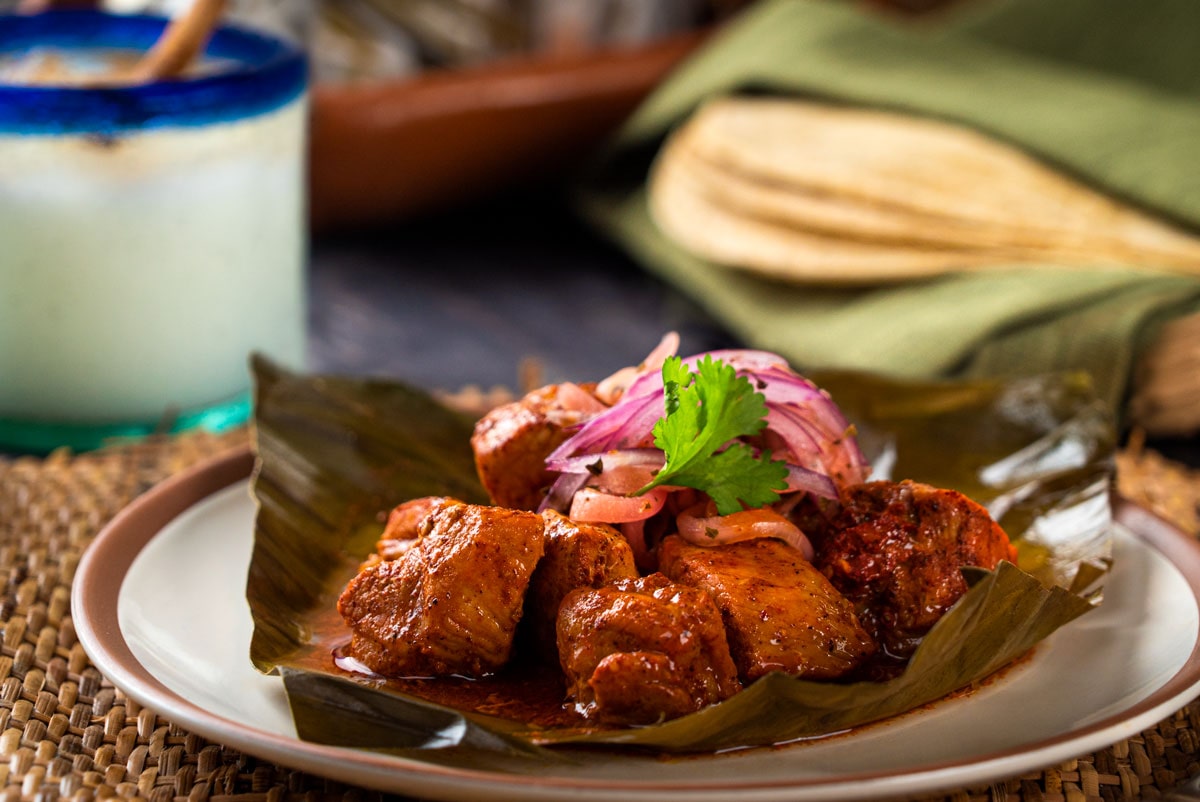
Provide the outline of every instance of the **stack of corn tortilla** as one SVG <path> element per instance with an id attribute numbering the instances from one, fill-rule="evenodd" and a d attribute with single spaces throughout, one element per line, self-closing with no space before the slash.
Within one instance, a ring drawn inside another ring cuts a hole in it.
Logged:
<path id="1" fill-rule="evenodd" d="M 1112 265 L 1200 274 L 1200 237 L 1089 187 L 1007 144 L 961 126 L 891 112 L 772 97 L 724 97 L 705 104 L 667 139 L 652 169 L 649 185 L 649 212 L 660 230 L 684 249 L 712 263 L 794 283 L 834 285 L 865 285 L 1032 264 L 1082 269 Z M 1153 434 L 1174 435 L 1200 432 L 1200 315 L 1167 325 L 1141 356 L 1132 386 L 1129 420 Z"/>
<path id="2" fill-rule="evenodd" d="M 662 231 L 684 248 L 712 262 L 791 281 L 836 284 L 858 284 L 934 276 L 946 272 L 1035 263 L 1082 267 L 1117 264 L 1200 273 L 1200 239 L 1075 181 L 1010 146 L 958 125 L 882 111 L 776 98 L 732 97 L 708 102 L 667 140 L 649 180 L 651 214 Z"/>

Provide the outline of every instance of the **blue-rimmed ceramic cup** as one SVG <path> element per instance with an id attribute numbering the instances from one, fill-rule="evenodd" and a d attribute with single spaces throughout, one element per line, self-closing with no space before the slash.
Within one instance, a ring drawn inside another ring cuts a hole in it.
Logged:
<path id="1" fill-rule="evenodd" d="M 302 365 L 305 342 L 305 175 L 307 115 L 306 64 L 302 51 L 284 41 L 228 26 L 216 31 L 192 75 L 137 87 L 14 83 L 30 59 L 83 70 L 98 59 L 132 57 L 150 47 L 167 23 L 161 18 L 85 12 L 57 12 L 34 16 L 0 16 L 0 450 L 43 452 L 61 446 L 87 450 L 118 438 L 203 426 L 217 430 L 244 422 L 250 413 L 248 355 L 257 350 L 287 364 Z"/>

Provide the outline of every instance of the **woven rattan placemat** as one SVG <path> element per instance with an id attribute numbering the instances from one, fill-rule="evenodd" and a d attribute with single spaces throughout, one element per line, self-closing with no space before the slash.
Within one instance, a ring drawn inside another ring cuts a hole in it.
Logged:
<path id="1" fill-rule="evenodd" d="M 201 433 L 108 449 L 90 454 L 0 460 L 0 570 L 6 581 L 0 605 L 0 784 L 3 802 L 14 800 L 124 798 L 267 801 L 382 798 L 377 794 L 274 765 L 200 738 L 143 709 L 110 685 L 92 665 L 76 639 L 70 616 L 70 584 L 81 555 L 101 527 L 135 497 L 160 480 L 202 460 L 245 443 L 244 431 L 219 436 Z M 1153 728 L 1103 750 L 1046 770 L 937 799 L 970 800 L 1086 800 L 1155 798 L 1200 768 L 1200 702 L 1195 702 Z M 1120 454 L 1118 477 L 1122 492 L 1200 536 L 1200 475 L 1134 446 Z"/>

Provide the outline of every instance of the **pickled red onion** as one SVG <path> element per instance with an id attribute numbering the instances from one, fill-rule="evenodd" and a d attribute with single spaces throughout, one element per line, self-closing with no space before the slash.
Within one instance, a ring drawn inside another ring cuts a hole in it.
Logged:
<path id="1" fill-rule="evenodd" d="M 742 511 L 723 516 L 706 515 L 707 501 L 681 512 L 676 518 L 678 535 L 691 543 L 702 546 L 709 546 L 734 543 L 757 538 L 771 537 L 783 540 L 802 552 L 806 560 L 812 560 L 814 555 L 813 547 L 807 538 L 795 524 L 774 510 L 768 507 Z"/>
<path id="2" fill-rule="evenodd" d="M 870 470 L 847 420 L 825 391 L 793 370 L 776 354 L 752 349 L 726 349 L 688 357 L 682 361 L 693 369 L 706 355 L 730 365 L 763 396 L 767 412 L 765 429 L 746 443 L 755 449 L 770 449 L 772 457 L 788 463 L 787 487 L 777 509 L 766 507 L 719 516 L 702 507 L 691 507 L 674 517 L 680 536 L 699 545 L 729 543 L 756 537 L 777 537 L 790 543 L 811 559 L 812 547 L 802 532 L 785 516 L 803 493 L 836 501 L 840 488 L 864 481 Z M 664 414 L 664 392 L 661 365 L 678 347 L 678 336 L 667 335 L 641 365 L 616 372 L 598 385 L 596 396 L 609 405 L 574 426 L 574 433 L 548 456 L 545 467 L 560 474 L 543 505 L 567 511 L 574 520 L 617 524 L 640 553 L 645 551 L 644 522 L 662 511 L 669 496 L 673 499 L 670 509 L 680 509 L 679 488 L 658 487 L 642 496 L 624 495 L 640 489 L 665 463 L 665 455 L 654 444 L 654 426 Z"/>
<path id="3" fill-rule="evenodd" d="M 870 471 L 848 422 L 827 393 L 789 368 L 783 358 L 765 351 L 731 349 L 710 352 L 711 356 L 733 366 L 763 394 L 767 410 L 767 424 L 764 437 L 777 439 L 784 448 L 774 450 L 774 456 L 802 469 L 829 477 L 835 489 L 864 481 Z M 663 413 L 663 390 L 661 372 L 645 372 L 637 378 L 614 405 L 583 423 L 574 434 L 549 455 L 546 466 L 551 470 L 566 470 L 565 462 L 572 457 L 584 457 L 614 450 L 645 449 L 653 445 L 653 427 Z M 809 487 L 802 488 L 834 498 L 828 485 L 822 482 L 819 490 Z M 705 354 L 684 358 L 684 363 L 694 367 Z M 810 483 L 797 482 L 797 489 Z"/>
<path id="4" fill-rule="evenodd" d="M 641 496 L 615 495 L 588 487 L 583 487 L 574 494 L 568 515 L 574 521 L 616 524 L 644 520 L 658 513 L 662 508 L 669 493 L 668 488 L 657 488 Z"/>
<path id="5" fill-rule="evenodd" d="M 612 405 L 625 394 L 632 383 L 642 376 L 658 372 L 667 358 L 676 354 L 680 342 L 678 333 L 672 331 L 667 333 L 658 344 L 639 365 L 622 368 L 597 384 L 594 396 L 607 404 Z"/>

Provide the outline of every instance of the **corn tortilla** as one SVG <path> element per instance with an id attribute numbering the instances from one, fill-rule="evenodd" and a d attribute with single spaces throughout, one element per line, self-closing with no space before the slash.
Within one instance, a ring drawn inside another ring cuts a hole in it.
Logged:
<path id="1" fill-rule="evenodd" d="M 650 215 L 664 233 L 691 253 L 725 266 L 744 269 L 784 280 L 827 284 L 872 283 L 934 276 L 950 271 L 977 267 L 999 259 L 998 254 L 978 250 L 905 247 L 833 237 L 740 214 L 714 202 L 684 174 L 674 174 L 670 162 L 659 162 L 651 179 L 649 197 Z"/>
<path id="2" fill-rule="evenodd" d="M 968 129 L 946 123 L 874 110 L 829 106 L 792 99 L 724 98 L 705 105 L 672 141 L 696 174 L 727 203 L 747 215 L 847 236 L 959 247 L 1021 248 L 1074 261 L 1140 262 L 1200 270 L 1200 240 L 1063 176 L 1020 151 Z"/>

